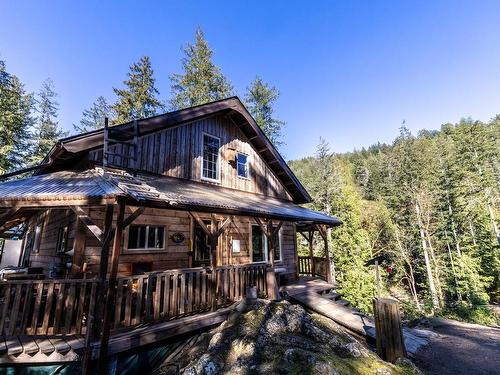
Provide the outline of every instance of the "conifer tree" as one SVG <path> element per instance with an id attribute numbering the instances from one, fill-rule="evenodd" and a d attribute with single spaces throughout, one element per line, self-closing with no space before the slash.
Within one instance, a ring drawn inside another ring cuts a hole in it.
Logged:
<path id="1" fill-rule="evenodd" d="M 282 129 L 286 122 L 279 120 L 274 117 L 274 106 L 280 94 L 277 88 L 266 83 L 258 75 L 247 89 L 245 97 L 245 102 L 249 111 L 264 133 L 275 146 L 279 146 L 283 145 L 282 138 Z"/>
<path id="2" fill-rule="evenodd" d="M 43 159 L 58 140 L 67 134 L 60 129 L 57 121 L 59 105 L 53 82 L 50 78 L 44 81 L 36 99 L 36 111 L 37 115 L 34 126 L 32 140 L 32 144 L 30 158 L 30 164 L 34 164 L 38 163 Z"/>
<path id="3" fill-rule="evenodd" d="M 77 133 L 84 133 L 99 129 L 104 127 L 105 118 L 111 116 L 111 107 L 103 96 L 99 96 L 89 109 L 85 109 L 82 114 L 82 118 L 79 125 L 74 124 L 73 127 Z"/>
<path id="4" fill-rule="evenodd" d="M 26 93 L 24 87 L 17 77 L 7 72 L 5 62 L 0 60 L 0 173 L 4 173 L 8 171 L 21 168 L 25 166 L 28 135 L 28 130 L 32 123 L 32 114 L 33 98 L 32 94 Z"/>
<path id="5" fill-rule="evenodd" d="M 196 31 L 194 44 L 189 44 L 183 49 L 184 55 L 181 61 L 183 74 L 174 74 L 170 76 L 172 97 L 170 101 L 170 106 L 172 110 L 176 110 L 226 98 L 233 94 L 233 88 L 229 81 L 223 74 L 218 66 L 216 66 L 212 60 L 213 52 L 205 38 L 202 30 L 199 27 Z"/>
<path id="6" fill-rule="evenodd" d="M 117 101 L 112 107 L 116 115 L 114 122 L 117 124 L 137 119 L 149 117 L 156 115 L 164 107 L 158 98 L 159 92 L 155 85 L 154 73 L 148 56 L 144 56 L 137 62 L 130 66 L 130 71 L 127 73 L 128 79 L 124 81 L 125 88 L 122 89 L 112 88 L 117 96 Z"/>

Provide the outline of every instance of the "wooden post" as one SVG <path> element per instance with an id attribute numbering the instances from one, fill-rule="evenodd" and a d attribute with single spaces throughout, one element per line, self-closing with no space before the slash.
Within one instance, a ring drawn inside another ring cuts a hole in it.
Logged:
<path id="1" fill-rule="evenodd" d="M 270 301 L 277 300 L 279 299 L 279 289 L 277 283 L 275 272 L 273 267 L 269 266 L 266 269 L 267 296 Z"/>
<path id="2" fill-rule="evenodd" d="M 84 356 L 82 360 L 82 374 L 90 374 L 90 363 L 92 355 L 92 348 L 91 344 L 94 338 L 98 336 L 102 326 L 102 319 L 104 314 L 103 303 L 106 291 L 105 286 L 109 254 L 109 246 L 111 237 L 113 232 L 112 228 L 113 214 L 114 206 L 110 204 L 106 206 L 105 213 L 104 230 L 103 241 L 101 244 L 101 255 L 99 273 L 98 289 L 95 306 L 95 311 L 89 311 L 89 315 L 87 325 L 87 330 Z M 80 222 L 80 218 L 76 221 Z"/>
<path id="3" fill-rule="evenodd" d="M 398 358 L 407 356 L 402 330 L 401 320 L 398 303 L 395 300 L 386 298 L 374 298 L 373 303 L 376 331 L 376 338 L 377 354 L 384 360 L 394 363 Z"/>
<path id="4" fill-rule="evenodd" d="M 111 322 L 111 314 L 116 293 L 116 284 L 119 256 L 122 243 L 123 227 L 125 204 L 123 203 L 119 203 L 113 247 L 111 257 L 111 270 L 109 278 L 108 287 L 104 309 L 104 316 L 102 328 L 102 333 L 100 345 L 99 364 L 99 374 L 103 375 L 107 374 L 107 359 Z"/>
<path id="5" fill-rule="evenodd" d="M 328 283 L 332 283 L 332 279 L 331 264 L 329 248 L 328 233 L 326 229 L 326 226 L 322 225 L 317 225 L 318 230 L 323 239 L 324 243 L 325 255 L 327 265 L 326 276 L 326 280 Z"/>
<path id="6" fill-rule="evenodd" d="M 272 220 L 268 220 L 266 237 L 268 248 L 268 261 L 271 267 L 274 269 L 274 248 L 273 233 L 273 229 Z"/>
<path id="7" fill-rule="evenodd" d="M 311 267 L 311 273 L 313 277 L 316 275 L 315 268 L 313 250 L 313 245 L 314 231 L 311 231 L 310 229 L 308 239 L 309 247 L 309 251 Z"/>

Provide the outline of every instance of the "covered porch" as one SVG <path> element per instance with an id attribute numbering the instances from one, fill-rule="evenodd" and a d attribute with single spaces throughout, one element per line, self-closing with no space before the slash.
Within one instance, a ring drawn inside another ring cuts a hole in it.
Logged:
<path id="1" fill-rule="evenodd" d="M 302 273 L 295 241 L 297 233 L 314 226 L 319 231 L 339 224 L 338 220 L 279 199 L 172 178 L 144 175 L 136 176 L 120 170 L 106 171 L 92 169 L 82 172 L 58 172 L 8 182 L 0 185 L 0 232 L 23 239 L 20 265 L 40 270 L 0 281 L 0 329 L 2 335 L 21 337 L 47 335 L 54 337 L 83 336 L 89 358 L 91 343 L 100 341 L 100 358 L 106 358 L 110 336 L 145 325 L 213 312 L 225 308 L 245 296 L 249 287 L 255 287 L 258 296 L 277 299 L 279 280 L 295 279 Z M 65 224 L 51 230 L 44 220 L 50 211 L 60 213 Z M 40 255 L 42 245 L 60 262 L 55 273 L 42 266 L 49 253 Z M 131 237 L 146 244 L 136 252 L 130 247 Z M 39 258 L 42 267 L 32 267 L 33 260 Z M 143 236 L 137 223 L 146 228 Z M 331 272 L 325 269 L 324 275 L 327 280 Z M 135 235 L 129 229 L 136 224 Z M 312 262 L 315 271 L 321 267 Z M 44 241 L 48 235 L 53 241 Z M 150 237 L 153 245 L 148 249 Z M 133 259 L 132 263 L 120 260 Z M 207 256 L 199 256 L 204 250 Z"/>

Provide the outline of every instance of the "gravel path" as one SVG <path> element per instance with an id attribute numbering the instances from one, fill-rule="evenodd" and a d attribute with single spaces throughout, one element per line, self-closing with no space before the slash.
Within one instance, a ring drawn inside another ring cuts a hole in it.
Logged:
<path id="1" fill-rule="evenodd" d="M 418 351 L 413 359 L 417 366 L 429 374 L 442 375 L 448 374 L 459 375 L 500 375 L 500 329 L 465 323 L 444 319 L 431 319 L 425 329 L 429 329 L 437 333 L 437 337 L 429 337 L 429 344 Z"/>

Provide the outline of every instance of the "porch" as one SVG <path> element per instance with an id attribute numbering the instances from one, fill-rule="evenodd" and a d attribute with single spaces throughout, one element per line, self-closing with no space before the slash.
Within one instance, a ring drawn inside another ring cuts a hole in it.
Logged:
<path id="1" fill-rule="evenodd" d="M 248 286 L 255 287 L 260 297 L 278 299 L 278 274 L 296 278 L 299 272 L 295 239 L 303 224 L 325 233 L 327 227 L 339 224 L 338 220 L 279 199 L 164 177 L 136 176 L 120 171 L 89 170 L 85 172 L 61 172 L 3 183 L 0 187 L 1 218 L 0 230 L 4 232 L 17 226 L 25 241 L 22 259 L 29 265 L 31 259 L 51 256 L 65 260 L 69 267 L 64 277 L 52 278 L 46 271 L 42 279 L 0 281 L 0 331 L 5 341 L 0 347 L 10 360 L 20 353 L 47 353 L 45 360 L 60 347 L 66 350 L 71 341 L 79 348 L 83 342 L 85 367 L 90 359 L 99 357 L 104 364 L 113 338 L 167 322 L 172 334 L 189 319 L 197 324 L 214 324 L 210 316 L 222 317 L 229 306 L 244 297 Z M 146 255 L 151 258 L 163 256 L 152 271 L 142 269 L 141 274 L 134 274 L 134 268 L 120 269 L 121 259 L 132 259 L 142 265 L 140 259 Z M 64 212 L 64 224 L 50 229 L 42 220 L 47 210 Z M 320 272 L 327 278 L 331 275 L 327 270 L 330 264 L 312 259 L 312 274 Z M 203 267 L 194 267 L 199 241 L 206 250 Z M 145 236 L 137 228 L 132 242 L 129 228 L 136 224 L 145 228 Z M 41 243 L 49 253 L 32 252 Z M 42 240 L 42 233 L 51 233 L 47 241 Z M 133 245 L 144 241 L 137 253 Z M 250 257 L 241 257 L 243 249 Z M 255 254 L 261 256 L 256 263 Z M 178 263 L 168 263 L 170 258 Z"/>

